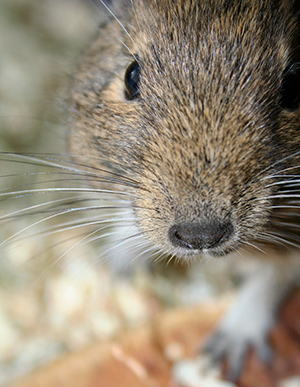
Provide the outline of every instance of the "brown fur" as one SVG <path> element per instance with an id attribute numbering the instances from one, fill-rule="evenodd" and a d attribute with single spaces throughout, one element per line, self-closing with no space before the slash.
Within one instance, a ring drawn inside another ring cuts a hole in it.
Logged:
<path id="1" fill-rule="evenodd" d="M 296 210 L 272 209 L 278 203 L 289 204 L 287 199 L 267 199 L 279 194 L 283 187 L 275 183 L 279 179 L 270 176 L 286 168 L 300 166 L 300 156 L 288 157 L 299 151 L 300 129 L 300 110 L 290 111 L 280 106 L 280 88 L 285 70 L 289 64 L 300 59 L 298 43 L 299 21 L 295 12 L 296 2 L 285 0 L 213 0 L 207 1 L 185 0 L 135 0 L 134 7 L 122 20 L 131 37 L 126 34 L 115 19 L 103 26 L 84 58 L 74 78 L 70 108 L 71 118 L 69 140 L 71 154 L 94 157 L 93 165 L 122 173 L 125 179 L 134 179 L 135 187 L 129 189 L 138 195 L 133 202 L 139 227 L 150 242 L 168 253 L 184 256 L 195 253 L 171 245 L 167 233 L 174 223 L 203 221 L 213 219 L 230 219 L 234 228 L 233 236 L 222 246 L 211 251 L 211 255 L 221 255 L 239 247 L 245 241 L 257 243 L 266 239 L 261 233 L 265 231 L 277 232 L 276 221 L 290 222 L 283 231 L 288 241 L 300 240 L 293 227 L 299 214 Z M 133 58 L 122 42 L 139 58 L 141 71 L 140 80 L 140 97 L 132 101 L 126 100 L 124 92 L 124 74 Z M 299 173 L 299 167 L 290 170 L 289 175 Z"/>

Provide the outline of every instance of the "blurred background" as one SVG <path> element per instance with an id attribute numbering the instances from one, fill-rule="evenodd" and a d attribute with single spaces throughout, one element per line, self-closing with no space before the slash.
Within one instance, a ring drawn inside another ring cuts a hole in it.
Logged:
<path id="1" fill-rule="evenodd" d="M 0 371 L 0 386 L 9 385 L 10 381 L 66 353 L 78 350 L 97 341 L 112 338 L 121 331 L 148 322 L 166 308 L 195 304 L 217 296 L 222 291 L 231 289 L 231 282 L 223 276 L 223 268 L 214 264 L 190 272 L 184 268 L 175 269 L 170 265 L 156 265 L 149 270 L 141 268 L 118 275 L 99 262 L 99 248 L 97 244 L 78 243 L 78 237 L 71 229 L 64 232 L 38 234 L 42 224 L 31 227 L 33 223 L 46 216 L 40 211 L 37 217 L 33 214 L 35 206 L 54 199 L 46 195 L 20 194 L 21 190 L 52 186 L 48 175 L 43 175 L 47 169 L 34 161 L 13 155 L 1 153 L 0 158 Z M 78 59 L 89 43 L 104 15 L 103 8 L 88 0 L 0 0 L 0 148 L 1 152 L 56 153 L 65 153 L 66 115 L 65 102 L 71 75 Z"/>

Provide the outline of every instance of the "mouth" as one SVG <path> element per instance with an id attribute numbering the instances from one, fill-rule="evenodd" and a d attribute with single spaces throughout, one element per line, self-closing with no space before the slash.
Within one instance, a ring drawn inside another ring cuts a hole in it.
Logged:
<path id="1" fill-rule="evenodd" d="M 203 258 L 212 259 L 217 258 L 221 258 L 229 255 L 233 252 L 237 250 L 237 246 L 226 246 L 226 247 L 215 249 L 176 249 L 176 256 L 180 259 L 186 260 L 199 258 L 199 259 Z"/>

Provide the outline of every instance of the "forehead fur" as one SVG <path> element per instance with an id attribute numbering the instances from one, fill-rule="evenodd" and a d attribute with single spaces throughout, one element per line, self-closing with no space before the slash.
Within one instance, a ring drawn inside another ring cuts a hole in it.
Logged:
<path id="1" fill-rule="evenodd" d="M 227 107 L 223 97 L 244 99 L 240 105 L 254 100 L 258 103 L 268 105 L 271 98 L 274 105 L 274 96 L 282 80 L 283 72 L 295 55 L 291 48 L 296 46 L 293 42 L 297 25 L 297 16 L 294 11 L 295 2 L 283 0 L 231 0 L 191 1 L 181 0 L 156 0 L 148 1 L 136 0 L 132 19 L 134 40 L 138 43 L 135 48 L 140 59 L 141 71 L 141 96 L 144 101 L 161 101 L 160 110 L 170 110 L 169 101 L 180 100 L 180 106 L 196 109 L 198 113 L 203 112 L 205 102 L 211 113 L 213 105 Z M 166 98 L 166 93 L 170 93 L 170 99 Z M 220 110 L 216 113 L 220 117 Z"/>
<path id="2" fill-rule="evenodd" d="M 200 30 L 204 34 L 209 33 L 212 27 L 223 36 L 225 31 L 229 28 L 233 31 L 240 33 L 241 36 L 247 32 L 253 30 L 259 35 L 264 32 L 267 32 L 268 36 L 261 36 L 265 39 L 274 37 L 280 31 L 286 35 L 292 28 L 300 8 L 296 0 L 212 0 L 208 1 L 198 0 L 152 0 L 148 1 L 140 0 L 133 0 L 134 16 L 138 22 L 140 30 L 147 30 L 150 35 L 157 36 L 161 34 L 169 38 L 178 44 L 182 45 L 182 36 L 186 34 L 191 40 L 191 36 L 198 42 Z"/>
<path id="3" fill-rule="evenodd" d="M 278 56 L 282 67 L 286 66 L 294 53 L 288 49 L 292 46 L 291 41 L 295 36 L 295 29 L 297 25 L 297 16 L 294 11 L 294 1 L 254 0 L 230 0 L 192 1 L 180 0 L 157 0 L 147 1 L 137 0 L 133 20 L 135 27 L 136 41 L 140 41 L 137 47 L 143 60 L 158 63 L 174 71 L 189 69 L 188 78 L 193 74 L 193 70 L 201 65 L 206 71 L 214 67 L 214 62 L 230 63 L 231 68 L 234 61 L 238 62 L 245 58 L 254 65 L 258 63 L 259 59 L 267 58 L 270 66 L 275 55 Z M 182 70 L 182 74 L 174 74 L 182 76 L 186 73 Z"/>
<path id="4" fill-rule="evenodd" d="M 201 49 L 205 46 L 209 48 L 217 42 L 220 47 L 220 54 L 223 55 L 221 48 L 232 45 L 232 53 L 240 46 L 247 50 L 249 54 L 254 54 L 257 58 L 257 44 L 254 49 L 252 41 L 260 42 L 261 50 L 265 50 L 266 46 L 273 47 L 288 46 L 294 34 L 296 23 L 296 16 L 294 10 L 294 2 L 283 0 L 279 1 L 269 0 L 213 0 L 209 1 L 193 0 L 189 1 L 183 0 L 157 0 L 147 1 L 137 0 L 134 16 L 136 20 L 138 36 L 159 55 L 163 54 L 169 56 L 169 61 L 175 61 L 183 56 L 177 54 L 178 50 L 190 60 L 200 62 L 209 62 L 211 57 L 201 56 Z M 291 55 L 292 53 L 282 51 L 282 55 Z"/>

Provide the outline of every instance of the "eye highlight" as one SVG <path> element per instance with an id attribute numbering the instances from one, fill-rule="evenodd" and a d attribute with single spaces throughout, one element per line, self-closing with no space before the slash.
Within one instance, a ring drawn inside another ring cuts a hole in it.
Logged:
<path id="1" fill-rule="evenodd" d="M 285 109 L 291 110 L 292 111 L 298 109 L 300 102 L 300 63 L 295 63 L 285 71 L 283 81 L 281 87 L 281 106 Z"/>
<path id="2" fill-rule="evenodd" d="M 125 73 L 124 81 L 125 87 L 125 93 L 126 97 L 128 100 L 132 100 L 136 99 L 139 95 L 139 89 L 140 71 L 140 67 L 137 61 L 138 60 L 134 60 L 128 67 Z"/>

